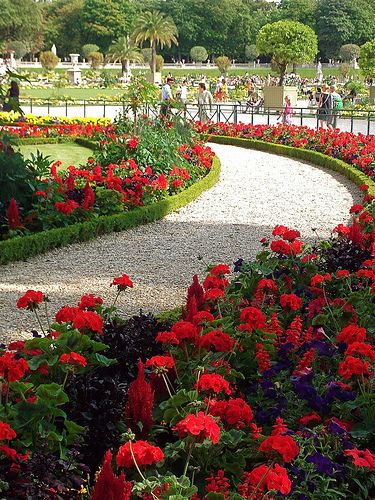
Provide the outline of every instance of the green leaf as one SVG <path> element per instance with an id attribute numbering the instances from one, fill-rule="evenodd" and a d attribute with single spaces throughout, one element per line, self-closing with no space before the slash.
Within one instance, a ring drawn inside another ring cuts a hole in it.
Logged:
<path id="1" fill-rule="evenodd" d="M 64 423 L 65 426 L 70 435 L 71 434 L 77 435 L 85 431 L 85 427 L 79 425 L 73 421 L 69 420 L 66 420 Z"/>
<path id="2" fill-rule="evenodd" d="M 107 367 L 113 364 L 117 364 L 117 360 L 108 358 L 105 356 L 98 353 L 96 353 L 95 356 L 96 360 L 98 361 L 100 365 Z"/>
<path id="3" fill-rule="evenodd" d="M 42 384 L 37 388 L 36 392 L 37 396 L 45 401 L 50 401 L 54 403 L 54 405 L 61 405 L 69 401 L 69 397 L 67 395 L 62 389 L 60 385 L 56 383 L 49 384 Z"/>

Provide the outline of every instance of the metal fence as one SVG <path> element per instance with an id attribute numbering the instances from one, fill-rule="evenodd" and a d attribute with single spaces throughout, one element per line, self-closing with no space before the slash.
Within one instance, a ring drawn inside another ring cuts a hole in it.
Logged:
<path id="1" fill-rule="evenodd" d="M 120 101 L 97 99 L 74 100 L 39 99 L 31 98 L 22 101 L 21 106 L 24 112 L 42 116 L 47 115 L 51 116 L 78 117 L 91 117 L 98 118 L 107 117 L 112 119 L 121 114 L 125 116 L 131 116 L 131 105 L 125 101 Z M 280 122 L 280 116 L 283 108 L 248 107 L 245 102 L 238 102 L 228 103 L 216 103 L 206 109 L 208 119 L 214 122 L 256 124 L 275 124 Z M 337 127 L 344 131 L 368 134 L 375 133 L 375 111 L 359 110 L 343 110 L 336 117 Z M 292 124 L 314 128 L 319 128 L 319 119 L 316 108 L 295 107 L 291 119 Z M 188 119 L 196 121 L 201 117 L 199 107 L 196 103 L 188 103 L 183 109 L 172 109 L 172 113 L 179 113 Z M 149 116 L 157 116 L 159 112 L 159 106 L 145 105 L 142 111 Z"/>

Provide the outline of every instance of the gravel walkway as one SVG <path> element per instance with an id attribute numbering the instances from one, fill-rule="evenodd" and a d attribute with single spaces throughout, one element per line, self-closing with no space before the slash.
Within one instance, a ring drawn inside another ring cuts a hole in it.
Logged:
<path id="1" fill-rule="evenodd" d="M 31 313 L 16 309 L 15 304 L 18 297 L 28 289 L 43 290 L 50 298 L 50 312 L 65 304 L 75 305 L 83 293 L 101 294 L 110 304 L 116 292 L 108 287 L 114 277 L 126 272 L 133 280 L 136 286 L 120 296 L 118 303 L 120 310 L 127 315 L 143 310 L 157 312 L 182 304 L 193 273 L 203 276 L 207 264 L 221 262 L 230 263 L 240 257 L 250 259 L 260 250 L 259 240 L 264 236 L 268 236 L 277 223 L 300 229 L 304 241 L 328 236 L 331 228 L 347 221 L 350 206 L 359 201 L 359 193 L 356 187 L 341 175 L 294 160 L 265 153 L 228 146 L 213 144 L 212 148 L 222 161 L 222 179 L 217 185 L 188 206 L 159 221 L 124 232 L 107 235 L 92 241 L 52 251 L 29 260 L 0 267 L 0 340 L 5 341 L 25 336 L 24 329 L 37 326 Z"/>

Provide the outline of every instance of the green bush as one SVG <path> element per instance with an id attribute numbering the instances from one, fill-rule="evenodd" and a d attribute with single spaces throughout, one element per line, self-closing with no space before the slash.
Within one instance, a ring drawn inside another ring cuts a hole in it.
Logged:
<path id="1" fill-rule="evenodd" d="M 45 51 L 47 52 L 42 52 L 40 56 L 40 62 L 43 68 L 48 69 L 46 70 L 51 70 L 55 68 L 59 62 L 59 58 L 51 51 Z"/>

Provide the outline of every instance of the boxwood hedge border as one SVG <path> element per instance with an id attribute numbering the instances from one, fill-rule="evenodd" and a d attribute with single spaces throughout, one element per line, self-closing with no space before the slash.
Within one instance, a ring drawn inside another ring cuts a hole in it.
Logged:
<path id="1" fill-rule="evenodd" d="M 160 219 L 172 212 L 190 203 L 218 182 L 220 175 L 221 168 L 219 159 L 214 156 L 211 170 L 207 175 L 185 190 L 177 194 L 168 197 L 155 203 L 137 208 L 126 212 L 109 216 L 101 216 L 94 220 L 74 224 L 61 228 L 55 228 L 30 235 L 17 237 L 0 242 L 0 265 L 15 261 L 26 259 L 53 249 L 84 241 L 112 232 L 118 232 Z"/>
<path id="2" fill-rule="evenodd" d="M 323 167 L 340 173 L 346 177 L 358 186 L 365 184 L 369 186 L 369 193 L 375 196 L 375 182 L 365 174 L 355 167 L 339 159 L 328 156 L 322 153 L 306 149 L 293 147 L 264 141 L 243 138 L 215 135 L 211 135 L 204 138 L 206 141 L 220 144 L 236 146 L 244 148 L 258 150 L 284 156 L 296 158 L 310 163 L 314 165 Z"/>

